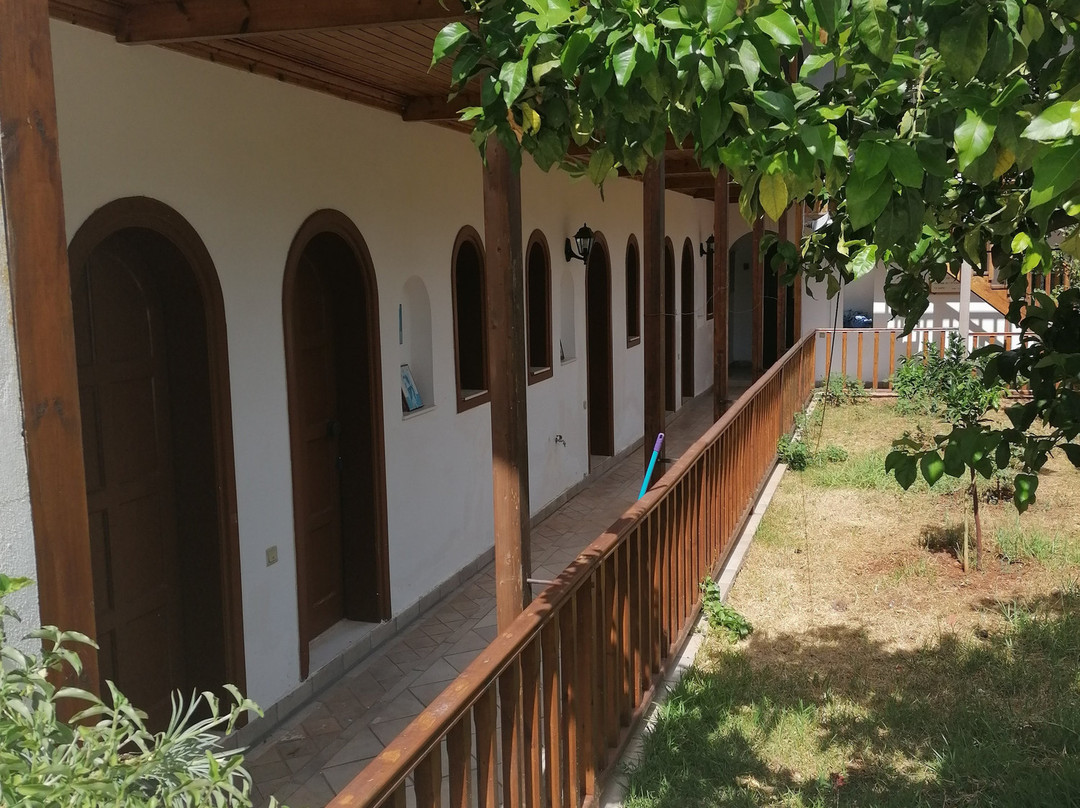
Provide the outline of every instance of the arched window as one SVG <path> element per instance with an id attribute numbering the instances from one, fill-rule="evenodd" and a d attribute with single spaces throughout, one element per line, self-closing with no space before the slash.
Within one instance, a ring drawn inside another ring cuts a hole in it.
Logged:
<path id="1" fill-rule="evenodd" d="M 484 303 L 484 257 L 482 243 L 476 230 L 465 226 L 459 234 L 454 247 L 452 273 L 456 384 L 459 412 L 489 401 L 486 355 L 486 311 Z"/>
<path id="2" fill-rule="evenodd" d="M 640 295 L 640 265 L 638 245 L 635 236 L 631 235 L 627 245 L 625 263 L 626 324 L 628 348 L 639 344 L 641 340 Z"/>
<path id="3" fill-rule="evenodd" d="M 526 267 L 527 349 L 528 383 L 532 384 L 551 377 L 553 373 L 551 326 L 551 284 L 549 251 L 543 234 L 538 230 L 531 235 L 526 252 Z"/>

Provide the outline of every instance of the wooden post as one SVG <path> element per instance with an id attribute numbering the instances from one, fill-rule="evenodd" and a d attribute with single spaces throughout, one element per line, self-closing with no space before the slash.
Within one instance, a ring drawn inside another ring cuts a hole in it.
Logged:
<path id="1" fill-rule="evenodd" d="M 664 207 L 665 179 L 664 160 L 662 156 L 649 164 L 643 176 L 643 198 L 644 216 L 642 249 L 643 253 L 644 369 L 644 464 L 647 468 L 657 436 L 665 427 L 665 356 L 664 243 L 665 211 Z"/>
<path id="2" fill-rule="evenodd" d="M 760 253 L 760 249 L 764 226 L 763 218 L 758 217 L 753 226 L 752 234 L 752 261 L 751 265 L 752 281 L 752 376 L 755 381 L 762 376 L 764 370 L 763 365 L 763 337 L 764 327 L 763 323 L 764 305 L 764 271 Z"/>
<path id="3" fill-rule="evenodd" d="M 729 318 L 728 191 L 728 171 L 723 167 L 719 172 L 714 185 L 714 210 L 713 233 L 715 242 L 713 260 L 713 289 L 706 292 L 713 296 L 714 324 L 714 420 L 718 420 L 728 406 L 729 390 L 729 347 L 728 342 Z"/>
<path id="4" fill-rule="evenodd" d="M 787 329 L 786 325 L 787 317 L 787 286 L 782 279 L 782 275 L 787 269 L 786 264 L 776 270 L 776 292 L 777 296 L 776 311 L 776 356 L 777 362 L 787 350 Z M 782 212 L 778 225 L 779 237 L 783 240 L 789 240 L 790 208 Z"/>
<path id="5" fill-rule="evenodd" d="M 793 289 L 793 317 L 794 325 L 793 334 L 795 344 L 802 338 L 802 307 L 804 282 L 800 271 L 795 278 Z M 804 229 L 805 213 L 805 204 L 798 202 L 795 209 L 793 241 L 801 256 L 801 241 Z"/>
<path id="6" fill-rule="evenodd" d="M 526 580 L 530 572 L 530 523 L 526 395 L 527 391 L 525 341 L 520 179 L 504 146 L 493 137 L 488 140 L 484 173 L 484 201 L 486 260 L 487 346 L 492 438 L 497 627 L 504 632 L 528 602 L 529 594 Z"/>
<path id="7" fill-rule="evenodd" d="M 2 209 L 1 233 L 5 243 L 23 402 L 24 425 L 41 621 L 95 637 L 93 586 L 73 320 L 67 254 L 47 0 L 0 0 L 0 125 Z M 78 646 L 85 667 L 78 686 L 97 692 L 99 688 L 96 653 L 84 646 Z"/>

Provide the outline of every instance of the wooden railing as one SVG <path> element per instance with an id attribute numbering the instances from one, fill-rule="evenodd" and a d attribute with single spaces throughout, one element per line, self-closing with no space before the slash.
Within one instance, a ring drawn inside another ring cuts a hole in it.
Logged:
<path id="1" fill-rule="evenodd" d="M 816 378 L 821 381 L 832 375 L 844 375 L 861 380 L 870 390 L 889 389 L 900 358 L 909 359 L 926 351 L 931 344 L 938 355 L 943 355 L 950 333 L 956 333 L 954 329 L 915 329 L 906 336 L 901 329 L 855 329 L 822 330 L 817 331 L 819 344 L 824 348 L 817 351 Z M 968 350 L 972 351 L 991 343 L 1001 344 L 1007 349 L 1012 348 L 1017 338 L 1015 334 L 1007 332 L 971 332 L 968 337 Z"/>
<path id="2" fill-rule="evenodd" d="M 647 707 L 661 675 L 692 626 L 700 608 L 699 582 L 725 559 L 774 463 L 777 440 L 809 398 L 814 384 L 815 337 L 810 333 L 788 352 L 668 470 L 652 489 L 594 542 L 397 737 L 329 805 L 341 808 L 415 805 L 419 808 L 586 806 L 593 804 L 635 724 Z"/>

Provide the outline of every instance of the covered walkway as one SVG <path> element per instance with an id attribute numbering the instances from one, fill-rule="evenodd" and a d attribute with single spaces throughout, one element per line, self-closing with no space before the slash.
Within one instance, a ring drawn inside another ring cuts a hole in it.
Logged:
<path id="1" fill-rule="evenodd" d="M 255 781 L 257 806 L 266 804 L 272 795 L 292 808 L 322 807 L 430 703 L 459 674 L 496 635 L 494 566 L 490 563 L 404 630 L 373 652 L 303 708 L 248 755 L 249 767 Z M 553 580 L 574 558 L 626 510 L 637 496 L 642 476 L 642 452 L 636 451 L 615 464 L 532 530 L 533 578 L 540 580 Z M 678 458 L 712 423 L 712 396 L 706 393 L 685 404 L 668 424 L 667 457 Z M 731 394 L 738 397 L 747 387 L 750 379 L 732 377 Z"/>

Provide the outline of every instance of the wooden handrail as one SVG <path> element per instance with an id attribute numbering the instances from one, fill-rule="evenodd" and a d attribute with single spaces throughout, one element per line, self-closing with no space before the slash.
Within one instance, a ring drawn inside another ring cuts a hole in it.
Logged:
<path id="1" fill-rule="evenodd" d="M 775 459 L 776 442 L 808 398 L 814 384 L 814 333 L 800 340 L 670 467 L 654 487 L 586 548 L 498 637 L 329 804 L 337 807 L 404 806 L 407 779 L 412 778 L 418 807 L 441 805 L 443 747 L 449 760 L 450 806 L 460 808 L 473 793 L 482 805 L 539 805 L 542 793 L 552 805 L 576 806 L 589 803 L 613 765 L 616 752 L 650 699 L 654 685 L 699 610 L 698 581 L 721 563 Z M 493 799 L 500 786 L 503 800 Z"/>

